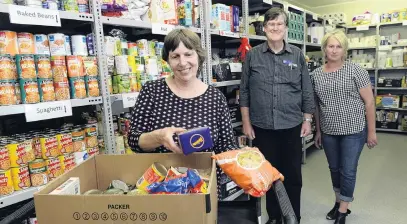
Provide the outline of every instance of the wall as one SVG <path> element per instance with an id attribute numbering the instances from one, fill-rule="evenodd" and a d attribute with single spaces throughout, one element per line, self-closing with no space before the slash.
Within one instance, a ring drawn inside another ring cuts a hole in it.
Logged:
<path id="1" fill-rule="evenodd" d="M 373 13 L 377 13 L 381 14 L 382 13 L 391 11 L 396 9 L 407 8 L 406 0 L 385 0 L 387 1 L 379 0 L 369 0 L 371 1 L 363 0 L 358 0 L 360 1 L 336 4 L 317 7 L 310 10 L 316 13 L 321 14 L 340 12 L 344 12 L 347 17 L 347 24 L 351 24 L 353 15 L 362 14 L 366 11 L 369 11 Z"/>

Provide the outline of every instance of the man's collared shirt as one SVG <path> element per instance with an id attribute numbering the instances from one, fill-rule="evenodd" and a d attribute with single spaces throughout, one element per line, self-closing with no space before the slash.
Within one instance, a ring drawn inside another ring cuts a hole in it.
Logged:
<path id="1" fill-rule="evenodd" d="M 314 96 L 307 65 L 302 51 L 298 47 L 285 43 L 282 52 L 275 53 L 270 49 L 267 42 L 253 48 L 249 52 L 244 63 L 240 92 L 240 107 L 249 107 L 250 118 L 252 125 L 265 129 L 286 129 L 294 127 L 300 124 L 303 120 L 303 113 L 313 114 L 315 109 Z"/>

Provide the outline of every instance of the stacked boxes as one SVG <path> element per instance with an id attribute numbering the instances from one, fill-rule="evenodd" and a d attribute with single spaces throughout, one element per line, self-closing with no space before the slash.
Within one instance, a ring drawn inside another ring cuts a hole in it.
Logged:
<path id="1" fill-rule="evenodd" d="M 212 23 L 212 28 L 218 30 L 232 32 L 239 32 L 239 8 L 236 6 L 230 6 L 223 4 L 213 4 L 212 7 L 211 19 Z"/>
<path id="2" fill-rule="evenodd" d="M 289 20 L 289 22 L 288 27 L 289 25 L 288 38 L 289 40 L 302 41 L 304 40 L 304 19 L 303 15 L 292 12 L 288 12 Z"/>

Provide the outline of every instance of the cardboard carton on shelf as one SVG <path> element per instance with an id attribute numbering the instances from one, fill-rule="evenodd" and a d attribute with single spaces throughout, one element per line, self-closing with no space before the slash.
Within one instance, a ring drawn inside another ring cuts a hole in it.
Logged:
<path id="1" fill-rule="evenodd" d="M 51 182 L 34 195 L 37 219 L 39 223 L 73 223 L 78 224 L 99 223 L 103 222 L 119 224 L 126 223 L 148 223 L 189 224 L 193 223 L 212 224 L 217 223 L 217 190 L 216 167 L 215 163 L 211 158 L 212 153 L 195 153 L 188 156 L 168 153 L 170 154 L 146 154 L 124 155 L 99 155 L 90 158 L 80 165 Z M 121 180 L 129 184 L 135 184 L 144 173 L 155 161 L 167 167 L 174 166 L 186 167 L 211 171 L 207 194 L 167 195 L 82 195 L 87 191 L 93 189 L 106 190 L 112 180 Z M 72 177 L 79 177 L 81 195 L 50 195 L 51 192 Z"/>

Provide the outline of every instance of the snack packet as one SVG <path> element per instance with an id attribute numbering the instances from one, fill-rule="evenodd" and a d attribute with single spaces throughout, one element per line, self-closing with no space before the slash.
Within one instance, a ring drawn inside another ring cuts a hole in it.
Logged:
<path id="1" fill-rule="evenodd" d="M 196 170 L 188 169 L 186 173 L 177 175 L 169 174 L 164 182 L 158 182 L 150 184 L 147 188 L 148 193 L 153 194 L 177 194 L 200 193 L 207 193 L 206 184 L 200 177 Z M 170 172 L 172 172 L 170 168 Z"/>
<path id="2" fill-rule="evenodd" d="M 212 156 L 212 158 L 216 160 L 221 169 L 240 187 L 247 193 L 255 197 L 262 197 L 270 189 L 274 181 L 279 179 L 283 181 L 285 177 L 265 159 L 259 149 L 247 147 L 239 150 L 233 150 Z"/>

